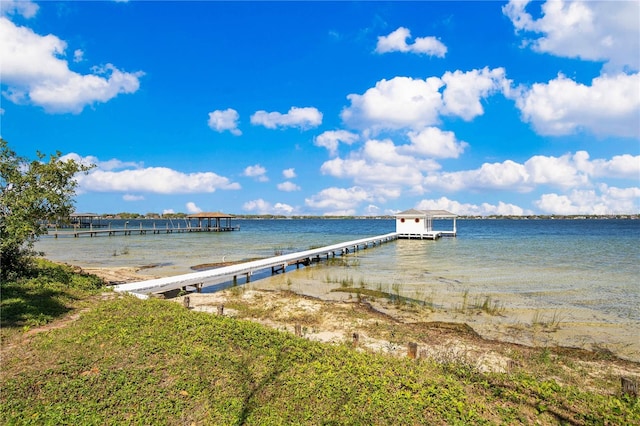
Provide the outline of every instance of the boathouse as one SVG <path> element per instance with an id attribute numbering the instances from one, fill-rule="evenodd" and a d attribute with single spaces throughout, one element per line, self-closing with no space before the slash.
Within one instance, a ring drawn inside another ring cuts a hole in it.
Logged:
<path id="1" fill-rule="evenodd" d="M 398 238 L 435 239 L 445 236 L 456 236 L 457 231 L 456 224 L 457 215 L 453 213 L 443 210 L 427 210 L 409 209 L 395 215 L 396 219 L 396 231 L 398 234 Z M 438 221 L 438 223 L 450 221 L 452 224 L 452 230 L 438 230 L 434 229 L 434 221 Z"/>
<path id="2" fill-rule="evenodd" d="M 190 226 L 195 227 L 201 230 L 219 232 L 239 230 L 239 226 L 231 226 L 231 220 L 234 216 L 219 212 L 202 212 L 200 213 L 192 214 L 187 216 Z M 197 221 L 197 225 L 194 226 L 192 221 Z"/>
<path id="3" fill-rule="evenodd" d="M 102 222 L 100 215 L 93 213 L 74 213 L 69 216 L 69 223 L 71 227 L 78 228 L 84 228 L 103 227 L 107 225 Z M 57 224 L 61 227 L 65 227 L 64 224 Z"/>

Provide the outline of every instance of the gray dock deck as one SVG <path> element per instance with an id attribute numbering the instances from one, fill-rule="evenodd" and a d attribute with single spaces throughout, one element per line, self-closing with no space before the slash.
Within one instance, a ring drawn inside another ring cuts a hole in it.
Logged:
<path id="1" fill-rule="evenodd" d="M 48 230 L 47 234 L 53 236 L 54 238 L 71 237 L 79 238 L 84 236 L 93 237 L 103 236 L 132 235 L 161 234 L 196 232 L 226 232 L 239 230 L 240 226 L 230 226 L 210 227 L 206 226 L 196 227 L 193 226 L 180 228 L 181 227 L 168 227 L 164 228 L 156 227 L 141 227 L 137 228 L 106 228 L 88 229 L 66 230 Z"/>
<path id="2" fill-rule="evenodd" d="M 398 233 L 398 239 L 419 239 L 436 240 L 442 237 L 454 237 L 457 235 L 456 231 L 427 231 L 419 233 Z"/>
<path id="3" fill-rule="evenodd" d="M 398 233 L 394 232 L 378 236 L 360 239 L 308 250 L 218 268 L 210 270 L 174 276 L 116 285 L 113 289 L 118 292 L 127 292 L 144 299 L 153 293 L 161 293 L 190 286 L 201 288 L 234 280 L 239 276 L 246 276 L 248 282 L 254 273 L 271 268 L 271 273 L 285 272 L 287 266 L 303 264 L 308 264 L 315 260 L 332 257 L 349 253 L 398 239 Z"/>

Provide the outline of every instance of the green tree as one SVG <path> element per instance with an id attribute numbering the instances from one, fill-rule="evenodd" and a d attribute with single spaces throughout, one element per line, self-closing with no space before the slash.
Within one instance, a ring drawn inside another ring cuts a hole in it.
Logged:
<path id="1" fill-rule="evenodd" d="M 46 156 L 40 152 L 36 153 L 37 159 L 31 161 L 16 154 L 4 139 L 0 138 L 0 277 L 3 282 L 10 277 L 14 277 L 26 271 L 34 254 L 33 245 L 40 235 L 46 233 L 46 222 L 68 218 L 73 211 L 73 200 L 77 183 L 73 176 L 80 172 L 87 172 L 91 167 L 80 164 L 72 160 L 61 160 L 61 152 L 51 155 L 48 162 L 42 161 Z"/>

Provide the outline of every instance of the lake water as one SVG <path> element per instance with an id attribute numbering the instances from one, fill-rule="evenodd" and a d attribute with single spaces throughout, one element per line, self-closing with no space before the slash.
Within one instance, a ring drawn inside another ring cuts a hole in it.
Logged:
<path id="1" fill-rule="evenodd" d="M 273 277 L 265 275 L 249 285 L 265 288 L 286 286 L 300 292 L 321 297 L 345 282 L 400 295 L 449 313 L 459 311 L 462 303 L 489 300 L 504 313 L 478 325 L 491 337 L 491 327 L 509 327 L 559 319 L 577 340 L 571 345 L 586 346 L 582 342 L 598 344 L 619 352 L 624 345 L 627 357 L 638 358 L 640 334 L 640 220 L 457 220 L 458 237 L 436 240 L 399 240 L 352 254 L 340 262 L 321 263 Z M 148 274 L 167 276 L 191 272 L 194 265 L 268 257 L 395 231 L 395 221 L 388 219 L 294 219 L 290 220 L 233 220 L 232 225 L 240 225 L 240 231 L 219 233 L 185 233 L 69 238 L 43 237 L 36 245 L 50 259 L 87 267 L 156 266 L 146 270 Z M 165 221 L 146 220 L 143 226 L 165 227 Z M 112 228 L 124 227 L 124 221 L 112 221 Z M 130 220 L 127 226 L 135 230 L 140 221 Z M 450 222 L 439 227 L 449 231 Z"/>

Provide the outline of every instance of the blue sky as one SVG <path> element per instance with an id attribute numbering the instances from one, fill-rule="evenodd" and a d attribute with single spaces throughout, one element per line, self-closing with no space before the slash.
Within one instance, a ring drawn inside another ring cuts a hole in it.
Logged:
<path id="1" fill-rule="evenodd" d="M 238 214 L 382 215 L 411 208 L 446 209 L 459 214 L 599 214 L 640 213 L 640 1 L 460 2 L 98 2 L 2 1 L 0 20 L 1 135 L 18 154 L 33 158 L 37 150 L 97 165 L 88 175 L 79 176 L 78 211 L 100 213 L 221 211 Z"/>

